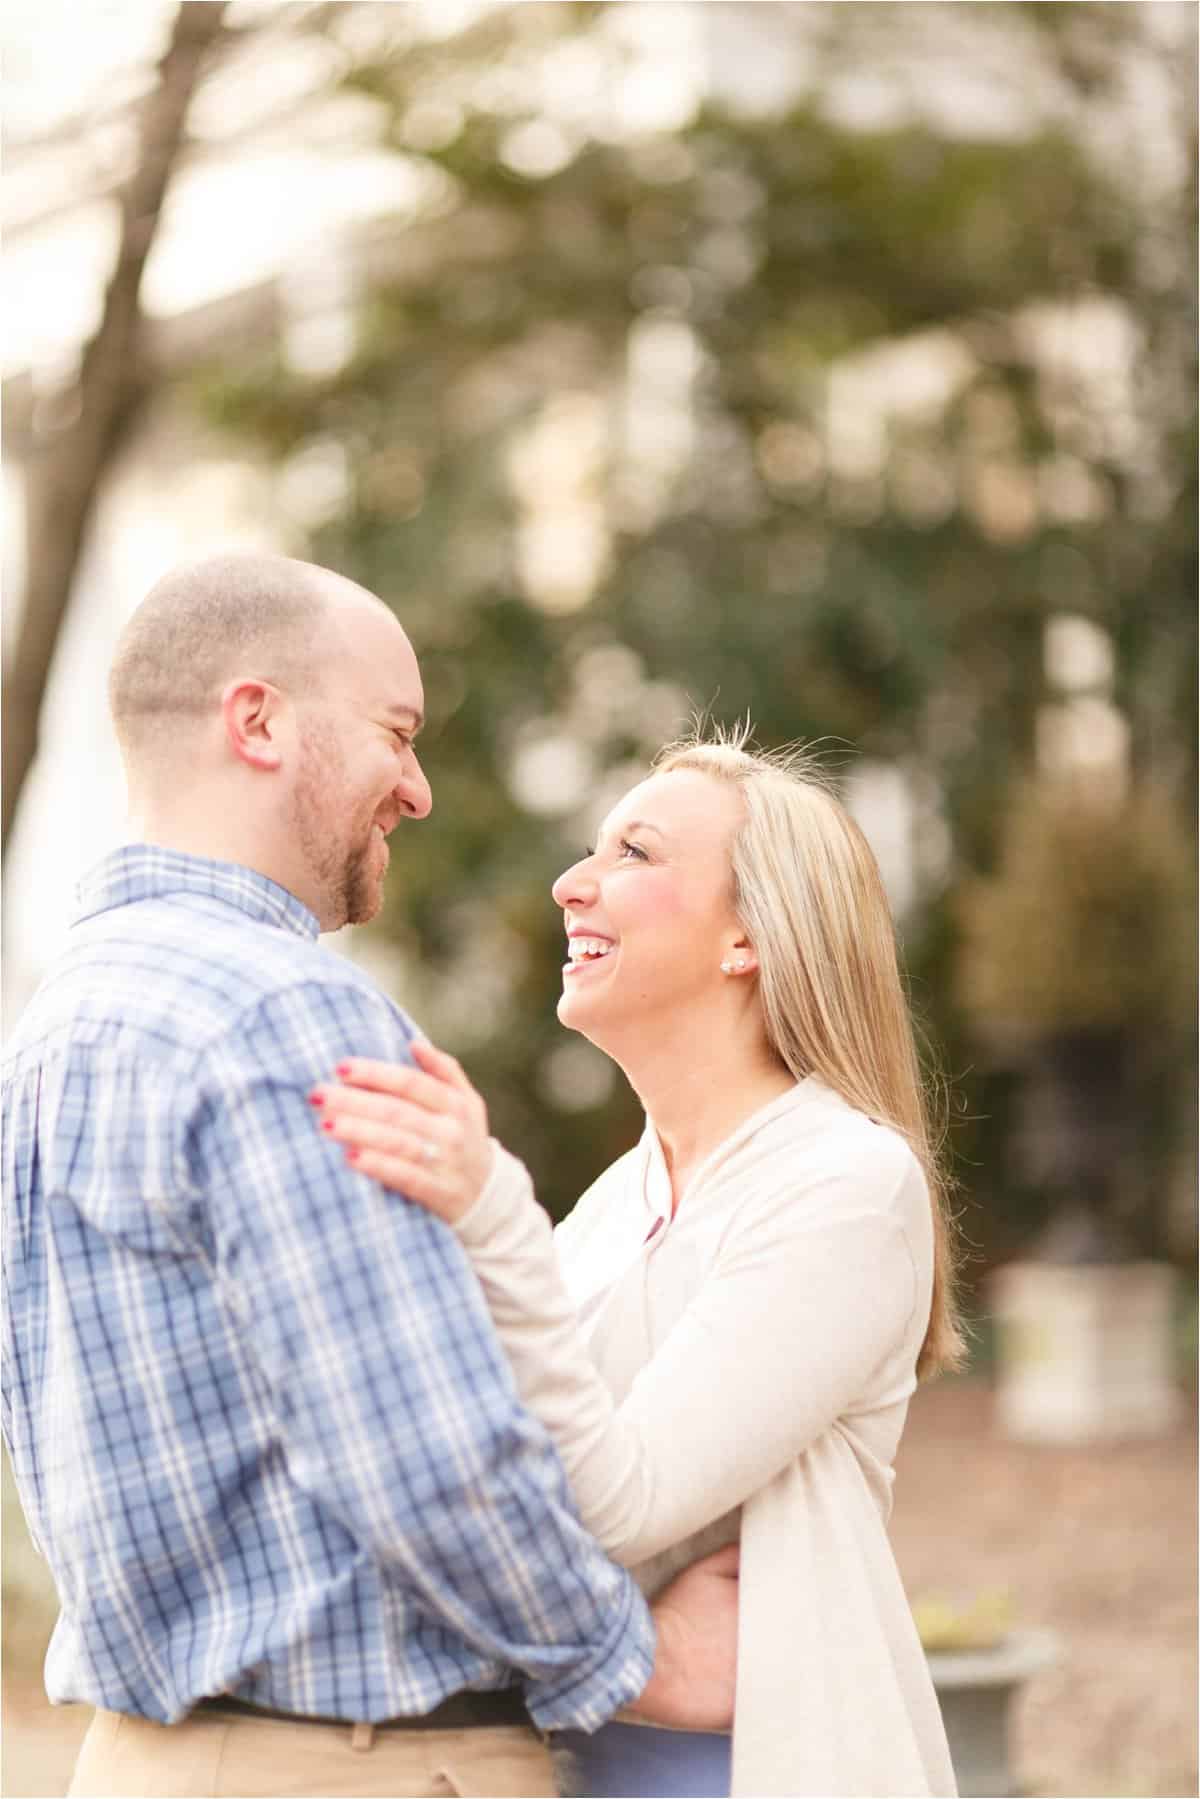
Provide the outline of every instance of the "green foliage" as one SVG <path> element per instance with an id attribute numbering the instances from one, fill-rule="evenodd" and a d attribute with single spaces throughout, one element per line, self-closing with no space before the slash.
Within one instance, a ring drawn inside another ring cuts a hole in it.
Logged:
<path id="1" fill-rule="evenodd" d="M 1121 1033 L 1158 1041 L 1167 1057 L 1177 1055 L 1195 1021 L 1194 859 L 1162 794 L 1142 789 L 1119 798 L 1071 783 L 1019 787 L 1008 815 L 1000 867 L 993 877 L 964 885 L 961 898 L 965 926 L 961 970 L 965 1001 L 984 1026 L 1010 1027 L 1034 1040 L 1065 1032 Z"/>
<path id="2" fill-rule="evenodd" d="M 393 603 L 417 645 L 427 682 L 434 820 L 401 844 L 383 931 L 406 955 L 406 994 L 482 1084 L 497 1128 L 531 1164 L 551 1212 L 560 1213 L 638 1126 L 632 1098 L 565 1063 L 553 1013 L 561 940 L 548 884 L 584 840 L 590 812 L 575 783 L 535 804 L 514 771 L 531 744 L 572 744 L 603 794 L 608 773 L 640 767 L 695 705 L 754 717 L 761 741 L 824 740 L 840 753 L 896 760 L 937 793 L 950 861 L 903 924 L 916 1000 L 963 1096 L 954 1142 L 973 1195 L 1006 1178 L 1007 1074 L 971 1074 L 971 1027 L 953 987 L 959 925 L 954 882 L 993 871 L 1008 794 L 1032 760 L 1046 618 L 1065 610 L 1102 624 L 1117 648 L 1116 694 L 1131 727 L 1135 771 L 1158 778 L 1177 810 L 1195 766 L 1181 747 L 1194 667 L 1194 351 L 1185 327 L 1194 211 L 1187 194 L 1123 180 L 1093 155 L 1139 9 L 1113 5 L 1108 63 L 1089 6 L 955 9 L 1063 88 L 1059 114 L 1006 137 L 952 133 L 921 115 L 888 130 L 854 130 L 825 107 L 818 75 L 785 117 L 747 117 L 710 105 L 675 135 L 565 134 L 566 149 L 537 177 L 513 167 L 512 132 L 539 117 L 563 46 L 613 58 L 605 6 L 492 8 L 456 36 L 424 40 L 401 15 L 392 45 L 350 61 L 344 81 L 379 107 L 381 142 L 416 158 L 438 182 L 436 205 L 396 228 L 391 267 L 363 292 L 354 355 L 320 378 L 291 368 L 281 341 L 258 358 L 215 362 L 198 391 L 207 415 L 286 466 L 332 440 L 344 452 L 348 491 L 335 516 L 297 529 L 295 548 L 358 579 Z M 525 540 L 539 487 L 560 479 L 552 448 L 521 470 L 539 433 L 557 434 L 577 476 L 563 488 L 564 561 L 599 518 L 599 554 L 584 580 L 534 581 Z M 1133 327 L 1129 396 L 1105 397 L 1054 344 L 1114 320 Z M 782 32 L 815 20 L 831 56 L 865 32 L 903 38 L 907 7 L 769 8 Z M 672 455 L 670 369 L 684 363 L 690 439 Z M 930 385 L 925 402 L 907 404 L 896 345 L 914 355 Z M 869 444 L 838 383 L 857 380 Z M 1057 337 L 1037 325 L 1057 305 Z"/>

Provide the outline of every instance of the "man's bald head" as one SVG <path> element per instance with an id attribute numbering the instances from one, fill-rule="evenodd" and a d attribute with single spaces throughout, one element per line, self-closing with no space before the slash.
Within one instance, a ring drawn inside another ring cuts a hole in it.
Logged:
<path id="1" fill-rule="evenodd" d="M 162 746 L 164 726 L 188 726 L 214 711 L 228 680 L 249 675 L 288 690 L 315 688 L 335 616 L 354 606 L 386 607 L 363 588 L 327 569 L 282 556 L 222 555 L 184 565 L 163 576 L 142 602 L 122 633 L 109 677 L 110 706 L 118 738 L 127 756 Z"/>
<path id="2" fill-rule="evenodd" d="M 414 744 L 425 712 L 423 685 L 413 647 L 392 611 L 366 590 L 326 569 L 281 557 L 223 556 L 181 567 L 159 582 L 133 616 L 121 638 L 109 680 L 112 711 L 129 781 L 131 808 L 146 841 L 205 858 L 244 864 L 300 897 L 326 930 L 365 921 L 379 911 L 388 859 L 387 838 L 402 818 L 425 818 L 432 799 Z"/>

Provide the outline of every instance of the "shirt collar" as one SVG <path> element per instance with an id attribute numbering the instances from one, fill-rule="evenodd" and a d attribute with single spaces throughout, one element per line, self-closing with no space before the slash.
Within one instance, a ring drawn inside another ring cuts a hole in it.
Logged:
<path id="1" fill-rule="evenodd" d="M 130 844 L 113 851 L 86 874 L 77 887 L 74 924 L 110 909 L 175 894 L 202 896 L 229 905 L 247 917 L 314 941 L 319 933 L 319 920 L 301 901 L 275 881 L 244 865 L 205 858 L 154 845 Z"/>

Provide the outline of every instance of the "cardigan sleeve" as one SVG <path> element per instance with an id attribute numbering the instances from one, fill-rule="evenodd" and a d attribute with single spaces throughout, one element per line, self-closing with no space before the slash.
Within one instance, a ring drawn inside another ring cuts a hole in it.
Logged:
<path id="1" fill-rule="evenodd" d="M 853 1165 L 788 1183 L 784 1171 L 741 1205 L 712 1269 L 619 1408 L 591 1361 L 558 1268 L 551 1228 L 522 1166 L 497 1145 L 492 1176 L 480 1199 L 455 1227 L 474 1267 L 524 1400 L 550 1431 L 564 1462 L 583 1520 L 614 1560 L 633 1567 L 695 1533 L 760 1490 L 870 1391 L 872 1379 L 906 1339 L 920 1286 L 903 1223 L 891 1205 L 906 1180 L 924 1181 L 910 1153 L 898 1170 L 895 1138 L 874 1166 Z"/>

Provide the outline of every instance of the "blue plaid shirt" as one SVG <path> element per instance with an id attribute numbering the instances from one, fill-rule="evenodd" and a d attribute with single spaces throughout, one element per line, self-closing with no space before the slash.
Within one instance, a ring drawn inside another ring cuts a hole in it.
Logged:
<path id="1" fill-rule="evenodd" d="M 539 1725 L 595 1727 L 642 1690 L 653 1665 L 653 1628 L 639 1591 L 582 1529 L 550 1439 L 522 1407 L 466 1257 L 446 1225 L 352 1170 L 316 1128 L 306 1094 L 347 1053 L 405 1060 L 413 1026 L 354 965 L 317 944 L 318 921 L 287 891 L 246 868 L 138 845 L 110 855 L 84 883 L 70 943 L 28 1007 L 5 1059 L 3 1079 L 5 1269 L 2 1424 L 31 1531 L 56 1580 L 62 1610 L 45 1664 L 49 1696 L 173 1722 L 203 1696 L 224 1692 L 287 1711 L 369 1720 L 424 1713 L 455 1690 L 497 1688 L 519 1675 Z"/>

